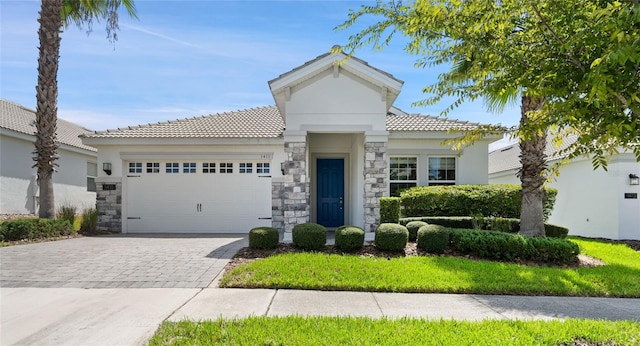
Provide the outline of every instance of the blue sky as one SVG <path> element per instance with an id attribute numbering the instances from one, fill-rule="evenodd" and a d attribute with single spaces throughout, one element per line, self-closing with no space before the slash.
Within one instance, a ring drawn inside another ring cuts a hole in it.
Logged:
<path id="1" fill-rule="evenodd" d="M 335 44 L 345 44 L 356 29 L 339 32 L 332 30 L 347 18 L 348 10 L 359 8 L 364 1 L 154 1 L 137 0 L 136 4 L 139 20 L 131 19 L 123 12 L 120 16 L 120 29 L 116 45 L 108 43 L 102 23 L 96 23 L 90 35 L 74 26 L 65 29 L 62 35 L 59 82 L 58 116 L 94 130 L 101 130 L 275 104 L 266 82 L 326 52 Z M 35 109 L 35 87 L 37 80 L 37 39 L 39 1 L 0 1 L 1 97 Z M 381 51 L 365 48 L 357 52 L 356 56 L 404 81 L 403 90 L 394 105 L 408 112 L 437 115 L 449 105 L 450 100 L 430 107 L 411 107 L 413 102 L 423 99 L 422 88 L 436 80 L 439 70 L 415 68 L 413 64 L 417 58 L 402 51 L 402 40 L 397 40 L 392 46 Z M 448 117 L 475 122 L 515 125 L 520 117 L 517 106 L 509 107 L 501 114 L 489 114 L 481 102 L 465 103 L 450 113 Z"/>

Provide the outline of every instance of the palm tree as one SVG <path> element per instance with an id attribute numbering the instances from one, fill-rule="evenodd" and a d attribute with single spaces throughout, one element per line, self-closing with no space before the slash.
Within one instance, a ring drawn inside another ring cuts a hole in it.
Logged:
<path id="1" fill-rule="evenodd" d="M 54 161 L 58 158 L 56 139 L 57 117 L 57 98 L 58 94 L 57 77 L 59 63 L 60 35 L 64 27 L 72 22 L 82 28 L 85 24 L 90 32 L 93 20 L 105 19 L 108 39 L 112 42 L 117 41 L 118 17 L 117 11 L 122 3 L 132 17 L 136 17 L 135 7 L 132 0 L 42 0 L 39 20 L 40 26 L 38 32 L 40 44 L 38 62 L 38 82 L 36 88 L 36 135 L 34 165 L 37 169 L 37 181 L 40 189 L 39 212 L 39 218 L 55 218 L 55 208 L 53 188 L 53 174 L 56 165 Z"/>

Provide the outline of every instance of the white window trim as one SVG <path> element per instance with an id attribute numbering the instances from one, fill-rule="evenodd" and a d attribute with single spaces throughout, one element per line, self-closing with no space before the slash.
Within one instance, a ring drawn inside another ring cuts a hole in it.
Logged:
<path id="1" fill-rule="evenodd" d="M 420 174 L 419 155 L 411 154 L 402 154 L 400 155 L 395 155 L 389 156 L 388 167 L 389 167 L 387 192 L 390 197 L 391 193 L 391 185 L 394 183 L 412 183 L 416 185 L 414 186 L 419 186 Z M 393 158 L 414 158 L 416 163 L 416 180 L 391 180 L 391 162 Z"/>
<path id="2" fill-rule="evenodd" d="M 426 170 L 427 178 L 427 186 L 433 186 L 432 181 L 435 185 L 442 184 L 447 184 L 458 185 L 458 176 L 459 178 L 458 169 L 459 164 L 456 156 L 448 155 L 431 155 L 427 157 L 427 172 Z M 429 172 L 430 168 L 429 166 L 431 158 L 440 158 L 438 159 L 447 158 L 454 158 L 454 164 L 455 180 L 433 180 L 429 179 L 430 175 Z"/>

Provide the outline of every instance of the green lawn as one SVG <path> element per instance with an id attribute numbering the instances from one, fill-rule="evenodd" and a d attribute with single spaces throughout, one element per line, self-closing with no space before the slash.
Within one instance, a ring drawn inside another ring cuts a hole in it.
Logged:
<path id="1" fill-rule="evenodd" d="M 487 320 L 479 322 L 444 320 L 401 319 L 397 320 L 337 317 L 309 317 L 292 316 L 288 317 L 255 317 L 237 320 L 222 320 L 198 322 L 164 322 L 150 341 L 149 345 L 597 345 L 640 345 L 640 323 L 627 321 L 618 322 L 582 320 L 550 321 L 505 321 Z"/>
<path id="2" fill-rule="evenodd" d="M 440 256 L 424 256 L 393 258 L 372 258 L 347 255 L 329 255 L 317 253 L 295 253 L 273 256 L 242 265 L 225 274 L 221 282 L 221 287 L 276 288 L 328 290 L 403 292 L 428 292 L 496 294 L 575 296 L 640 297 L 640 253 L 626 246 L 576 238 L 572 240 L 579 244 L 582 253 L 603 260 L 606 266 L 590 268 L 564 268 L 531 266 Z"/>

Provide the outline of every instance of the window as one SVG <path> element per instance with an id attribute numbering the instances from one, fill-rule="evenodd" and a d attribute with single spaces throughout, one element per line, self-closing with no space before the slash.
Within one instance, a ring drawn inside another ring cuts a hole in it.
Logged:
<path id="1" fill-rule="evenodd" d="M 216 163 L 209 163 L 205 162 L 204 164 L 203 162 L 203 173 L 215 173 L 216 171 Z"/>
<path id="2" fill-rule="evenodd" d="M 93 162 L 87 162 L 87 191 L 92 192 L 96 192 L 96 184 L 95 180 L 97 176 L 97 163 Z"/>
<path id="3" fill-rule="evenodd" d="M 166 173 L 179 173 L 179 163 L 166 163 L 165 165 L 166 169 Z"/>
<path id="4" fill-rule="evenodd" d="M 160 164 L 157 162 L 149 162 L 147 163 L 146 164 L 146 173 L 159 173 L 160 171 Z"/>
<path id="5" fill-rule="evenodd" d="M 417 157 L 390 157 L 390 196 L 399 196 L 400 191 L 407 188 L 417 186 Z"/>
<path id="6" fill-rule="evenodd" d="M 142 173 L 142 163 L 140 162 L 130 162 L 129 165 L 129 173 Z"/>
<path id="7" fill-rule="evenodd" d="M 240 163 L 239 166 L 239 173 L 251 173 L 253 172 L 252 163 Z"/>
<path id="8" fill-rule="evenodd" d="M 187 162 L 183 163 L 183 173 L 196 173 L 196 163 L 194 162 L 188 163 L 190 162 Z"/>
<path id="9" fill-rule="evenodd" d="M 454 157 L 429 157 L 428 180 L 429 180 L 428 185 L 432 186 L 435 185 L 455 185 L 456 175 L 456 161 Z"/>
<path id="10" fill-rule="evenodd" d="M 220 163 L 220 173 L 233 173 L 233 163 Z"/>
<path id="11" fill-rule="evenodd" d="M 256 164 L 257 168 L 257 173 L 262 174 L 266 173 L 270 173 L 270 163 L 258 163 Z"/>

